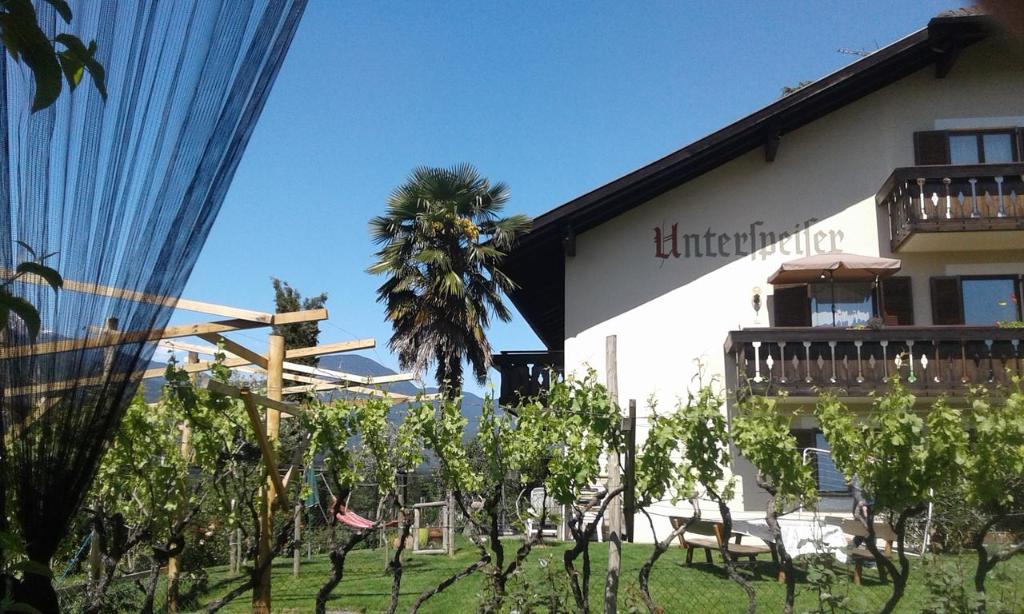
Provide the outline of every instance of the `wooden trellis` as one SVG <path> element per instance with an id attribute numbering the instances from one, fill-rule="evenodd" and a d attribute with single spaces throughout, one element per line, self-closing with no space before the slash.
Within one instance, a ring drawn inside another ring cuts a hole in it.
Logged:
<path id="1" fill-rule="evenodd" d="M 185 310 L 228 317 L 232 319 L 170 326 L 157 330 L 118 331 L 115 318 L 110 318 L 101 335 L 0 348 L 0 360 L 93 348 L 106 348 L 109 356 L 118 345 L 157 341 L 162 348 L 189 352 L 190 360 L 178 368 L 194 375 L 210 369 L 216 361 L 199 361 L 198 355 L 212 356 L 222 350 L 228 357 L 221 364 L 230 368 L 266 374 L 267 395 L 258 395 L 247 387 L 237 387 L 211 379 L 207 383 L 208 390 L 241 399 L 254 430 L 268 476 L 267 501 L 261 519 L 264 528 L 272 527 L 274 504 L 287 510 L 286 478 L 281 477 L 273 444 L 277 437 L 280 415 L 294 416 L 306 410 L 296 404 L 282 401 L 283 394 L 340 390 L 402 402 L 414 400 L 413 396 L 390 392 L 378 386 L 416 379 L 415 375 L 407 373 L 382 376 L 364 376 L 290 362 L 289 359 L 328 355 L 376 347 L 374 339 L 359 339 L 285 350 L 281 336 L 270 334 L 267 354 L 263 354 L 227 337 L 225 333 L 293 323 L 323 321 L 329 317 L 326 309 L 270 313 L 181 298 L 173 298 L 64 279 L 63 291 L 88 293 L 115 298 L 171 306 Z M 102 385 L 113 380 L 137 377 L 137 372 L 111 373 L 109 359 L 103 373 L 95 377 L 53 382 L 38 382 L 5 390 L 6 396 L 43 395 L 37 410 L 4 433 L 5 439 L 16 438 L 50 410 L 56 399 L 45 394 L 85 386 Z M 255 588 L 254 611 L 270 611 L 270 568 Z M 260 557 L 270 553 L 270 530 L 261 532 Z M 143 379 L 165 376 L 165 368 L 154 368 L 142 372 Z M 46 281 L 32 274 L 20 277 L 23 281 L 42 284 Z M 214 346 L 197 345 L 180 339 L 196 337 Z M 176 572 L 177 560 L 168 565 L 168 574 Z M 265 408 L 265 420 L 261 418 L 259 407 Z M 184 433 L 183 446 L 187 446 L 188 433 Z M 295 384 L 285 388 L 284 379 Z M 426 395 L 419 398 L 432 399 L 437 395 Z"/>

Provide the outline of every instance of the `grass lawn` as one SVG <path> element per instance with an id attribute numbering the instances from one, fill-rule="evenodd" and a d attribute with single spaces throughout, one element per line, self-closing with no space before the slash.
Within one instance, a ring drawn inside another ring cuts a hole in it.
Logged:
<path id="1" fill-rule="evenodd" d="M 654 598 L 667 612 L 734 613 L 746 610 L 746 596 L 740 587 L 726 577 L 720 565 L 695 564 L 691 567 L 684 566 L 684 552 L 675 546 L 661 558 L 653 571 L 651 585 Z M 344 578 L 329 601 L 328 612 L 380 612 L 386 609 L 390 595 L 391 577 L 384 572 L 384 553 L 380 550 L 359 550 L 349 554 Z M 274 568 L 273 585 L 274 613 L 312 613 L 316 593 L 331 569 L 325 555 L 304 561 L 298 578 L 292 577 L 291 558 L 282 559 Z M 462 542 L 454 559 L 441 555 L 410 555 L 406 560 L 398 612 L 407 612 L 420 592 L 475 561 L 476 550 Z M 476 611 L 484 579 L 479 573 L 461 580 L 427 602 L 420 612 L 451 614 Z M 561 583 L 564 576 L 561 559 L 565 544 L 535 548 L 526 562 L 525 573 L 509 590 L 514 593 L 525 582 L 542 590 L 547 584 L 549 575 Z M 876 569 L 865 569 L 863 586 L 854 586 L 849 581 L 850 566 L 839 566 L 846 575 L 837 592 L 848 595 L 859 611 L 877 611 L 888 597 L 892 586 L 879 583 Z M 1001 578 L 989 581 L 989 595 L 999 598 L 1008 612 L 1024 612 L 1024 558 L 1005 564 Z M 620 611 L 627 611 L 631 604 L 644 611 L 637 588 L 637 572 L 651 550 L 649 545 L 623 544 Z M 774 578 L 774 566 L 766 559 L 759 567 L 761 578 L 750 578 L 757 592 L 758 612 L 781 612 L 784 589 Z M 921 612 L 929 599 L 923 576 L 936 573 L 914 558 L 909 588 L 897 612 Z M 608 545 L 595 543 L 590 546 L 594 573 L 590 592 L 592 609 L 600 612 Z M 236 585 L 235 579 L 227 577 L 224 568 L 210 569 L 211 601 Z M 818 601 L 800 574 L 797 590 L 797 612 L 814 611 Z M 940 564 L 947 569 L 962 567 L 962 578 L 973 574 L 973 557 L 945 557 Z M 244 595 L 221 611 L 249 612 L 249 595 Z M 518 542 L 507 542 L 507 557 L 513 554 Z"/>

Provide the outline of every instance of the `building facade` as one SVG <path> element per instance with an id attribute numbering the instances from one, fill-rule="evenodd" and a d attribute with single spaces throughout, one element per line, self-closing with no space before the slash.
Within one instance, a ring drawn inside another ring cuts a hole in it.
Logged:
<path id="1" fill-rule="evenodd" d="M 835 388 L 854 405 L 866 407 L 886 376 L 898 370 L 920 399 L 962 394 L 970 384 L 997 382 L 1021 371 L 1023 331 L 1007 323 L 1020 322 L 1024 258 L 1024 61 L 982 15 L 936 17 L 927 27 L 667 157 L 543 215 L 508 261 L 507 271 L 521 287 L 510 298 L 548 347 L 542 352 L 500 355 L 504 397 L 542 388 L 535 365 L 557 365 L 568 373 L 604 369 L 606 336 L 616 335 L 619 400 L 637 399 L 641 442 L 649 398 L 663 409 L 673 406 L 704 375 L 735 391 L 787 392 L 786 408 L 810 407 L 819 388 Z M 785 261 L 831 251 L 901 259 L 899 274 L 879 282 L 815 283 L 773 287 L 767 280 Z M 731 469 L 741 482 L 734 509 L 755 512 L 764 501 L 749 465 L 740 457 Z M 796 422 L 803 447 L 826 447 L 806 411 Z M 647 538 L 645 522 L 636 522 L 638 541 Z M 659 504 L 662 519 L 674 512 L 669 504 Z"/>

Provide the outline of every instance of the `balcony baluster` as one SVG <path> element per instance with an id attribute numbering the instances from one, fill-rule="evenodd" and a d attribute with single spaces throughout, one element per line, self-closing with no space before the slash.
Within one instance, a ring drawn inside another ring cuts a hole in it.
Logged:
<path id="1" fill-rule="evenodd" d="M 998 386 L 1008 384 L 1011 377 L 1021 374 L 1024 364 L 1021 348 L 1024 329 L 959 326 L 912 327 L 902 326 L 875 330 L 806 328 L 752 329 L 731 332 L 726 343 L 727 356 L 735 365 L 735 371 L 740 390 L 749 388 L 758 393 L 786 392 L 798 396 L 814 396 L 820 388 L 840 390 L 851 396 L 863 396 L 884 390 L 889 377 L 898 374 L 909 389 L 917 395 L 962 394 L 972 385 Z M 785 347 L 802 344 L 804 351 L 797 350 L 786 356 Z"/>

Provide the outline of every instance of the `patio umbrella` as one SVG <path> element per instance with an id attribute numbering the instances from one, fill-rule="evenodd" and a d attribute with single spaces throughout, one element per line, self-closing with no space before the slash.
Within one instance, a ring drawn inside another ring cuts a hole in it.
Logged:
<path id="1" fill-rule="evenodd" d="M 892 276 L 901 269 L 902 262 L 897 259 L 868 256 L 839 252 L 823 253 L 796 259 L 783 263 L 778 270 L 769 277 L 768 281 L 773 285 L 781 285 L 820 282 L 827 279 L 831 286 L 833 327 L 835 324 L 835 289 L 834 285 L 836 281 L 872 281 L 876 283 L 879 279 Z"/>

